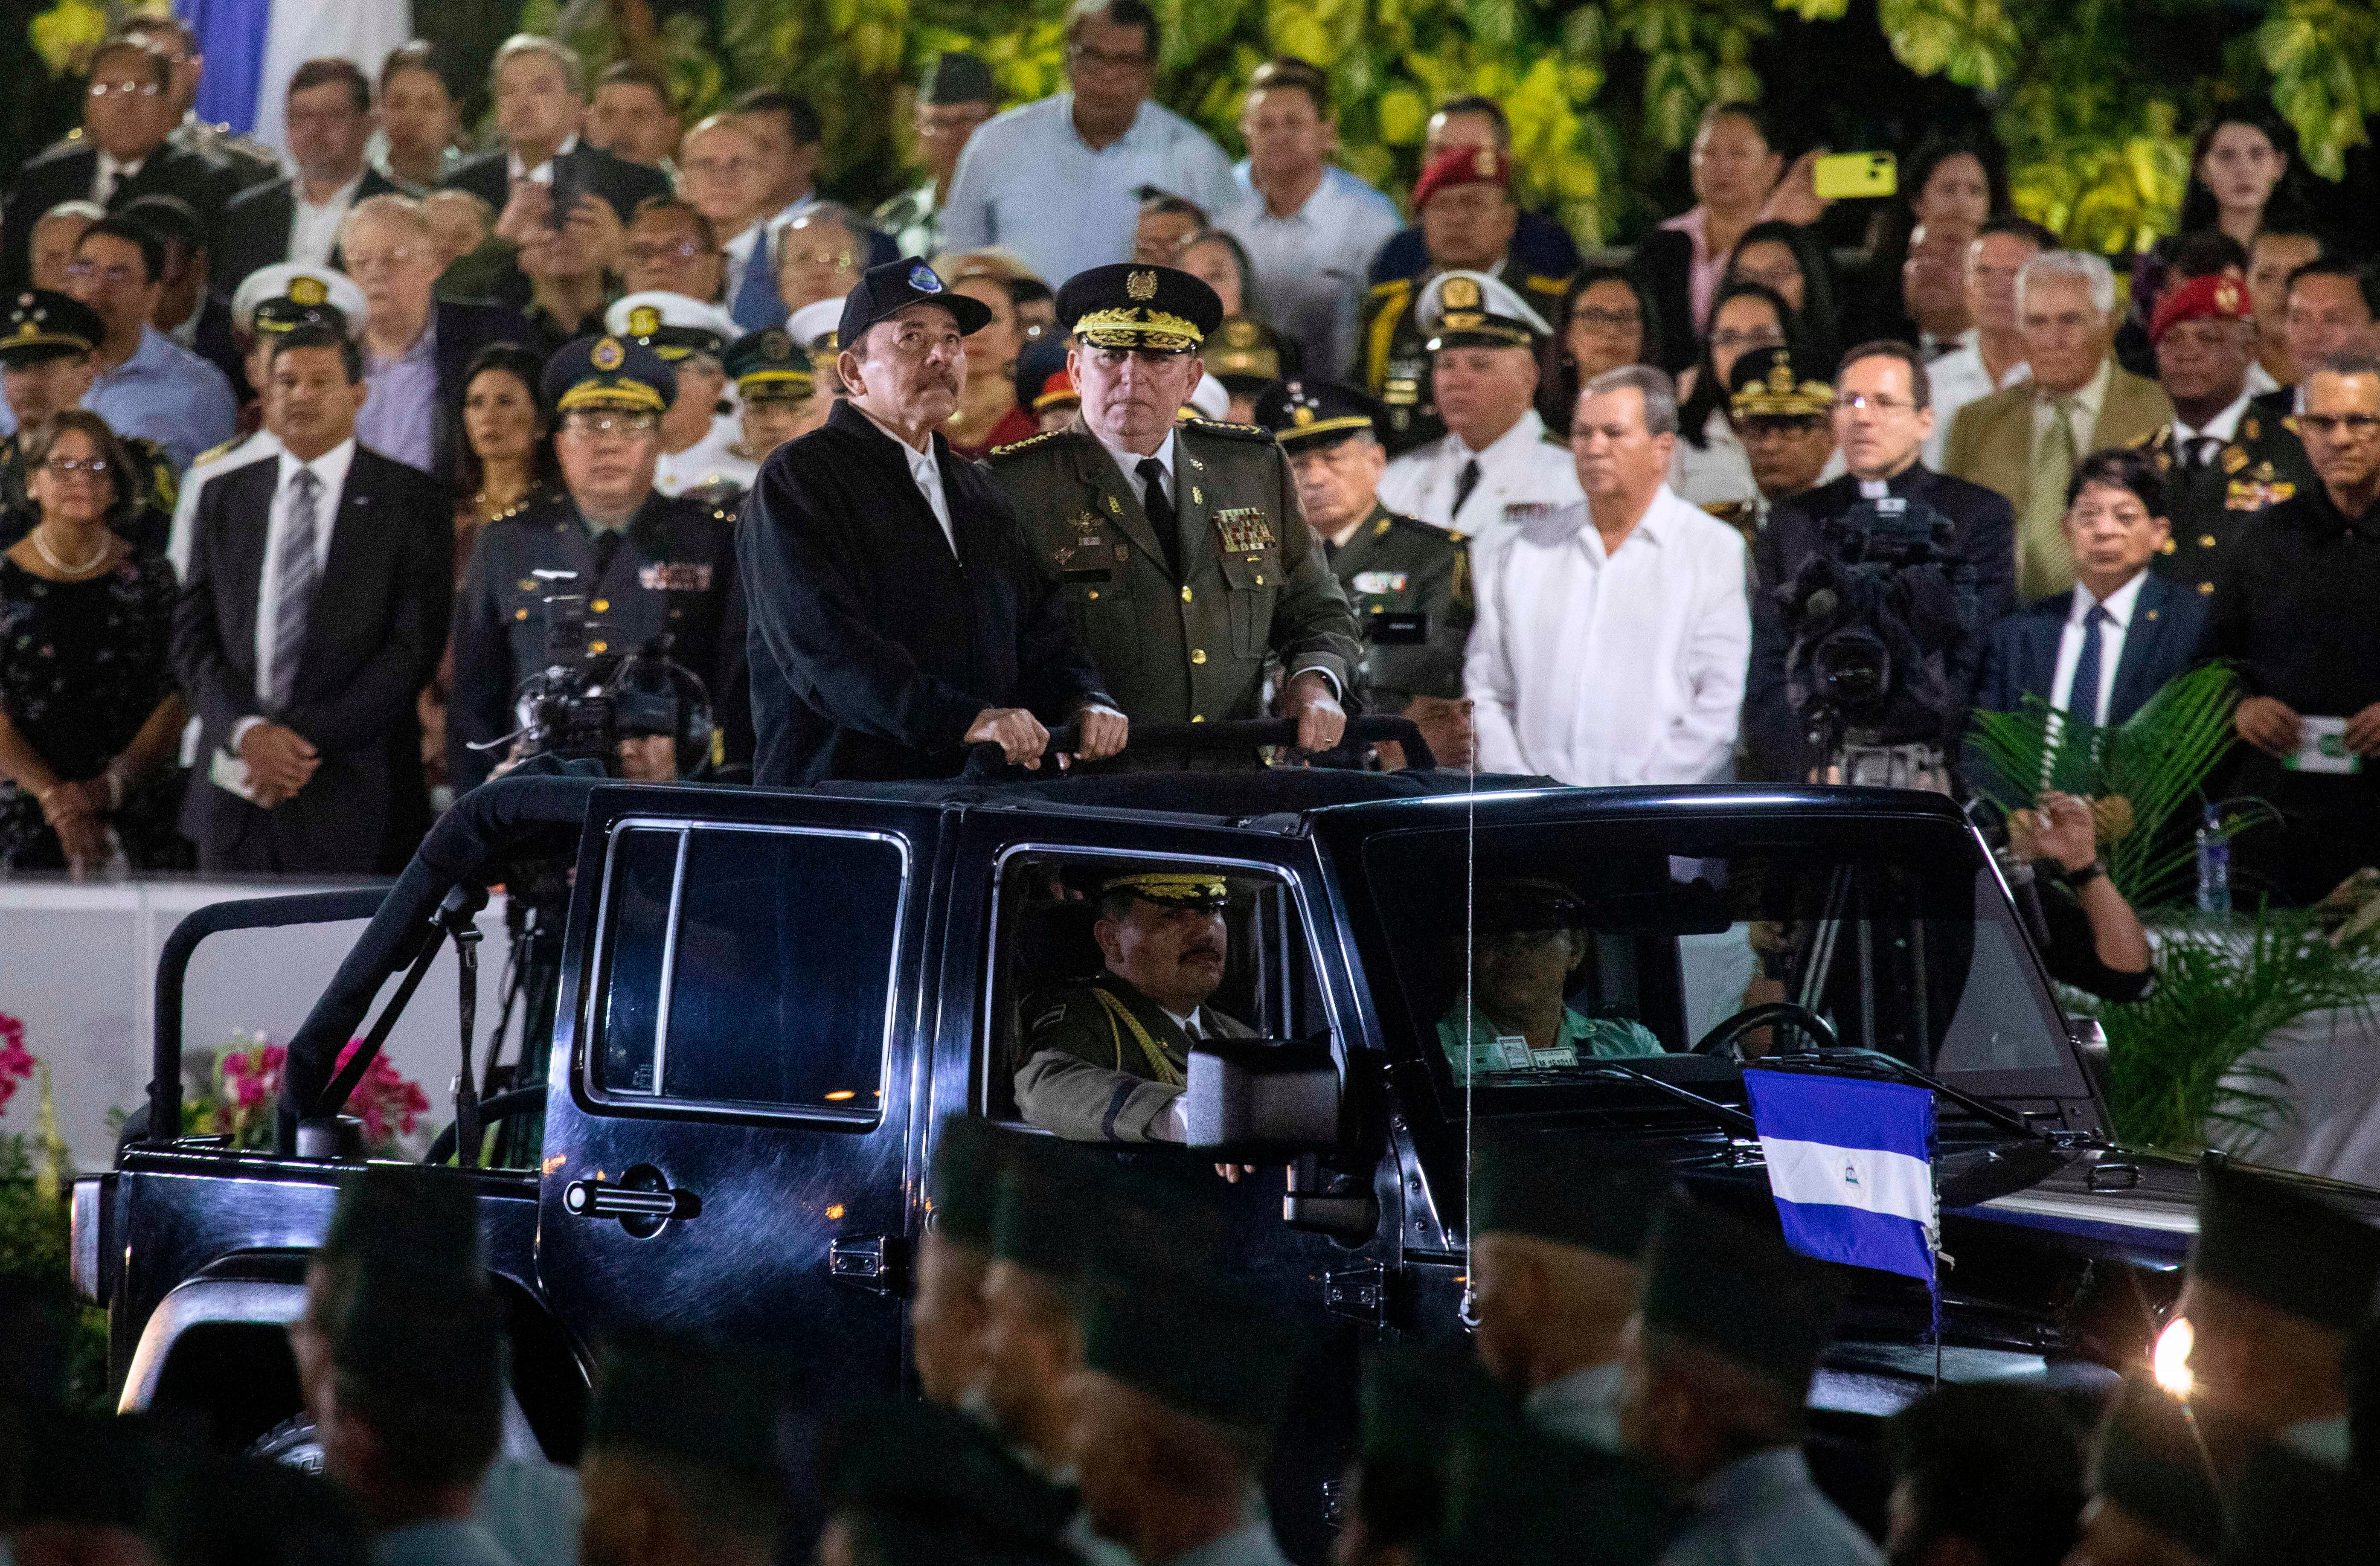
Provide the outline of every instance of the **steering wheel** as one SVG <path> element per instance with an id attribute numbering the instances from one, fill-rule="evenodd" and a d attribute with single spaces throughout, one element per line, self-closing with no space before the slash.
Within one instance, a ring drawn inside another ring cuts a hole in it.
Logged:
<path id="1" fill-rule="evenodd" d="M 1741 1062 L 1742 1055 L 1736 1040 L 1746 1031 L 1776 1022 L 1789 1022 L 1809 1033 L 1825 1049 L 1839 1048 L 1838 1033 L 1827 1019 L 1809 1008 L 1791 1002 L 1767 1002 L 1747 1007 L 1712 1027 L 1689 1051 L 1698 1055 L 1728 1055 Z"/>

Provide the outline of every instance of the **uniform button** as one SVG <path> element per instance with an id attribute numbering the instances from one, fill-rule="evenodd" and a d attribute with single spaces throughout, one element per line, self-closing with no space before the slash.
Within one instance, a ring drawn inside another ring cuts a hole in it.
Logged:
<path id="1" fill-rule="evenodd" d="M 610 606 L 608 600 L 599 598 L 592 601 L 590 607 L 592 611 L 599 613 L 607 612 Z"/>
<path id="2" fill-rule="evenodd" d="M 670 611 L 669 617 L 674 620 L 683 618 L 683 610 L 674 608 Z"/>
<path id="3" fill-rule="evenodd" d="M 608 642 L 601 640 L 595 640 L 589 643 L 589 653 L 599 655 L 608 650 Z"/>
<path id="4" fill-rule="evenodd" d="M 2199 547 L 2205 549 L 2212 549 L 2216 547 L 2216 540 L 2215 536 L 2210 534 L 2202 534 L 2198 540 Z"/>
<path id="5" fill-rule="evenodd" d="M 1204 714 L 1194 714 L 1190 721 L 1194 723 L 1204 722 Z"/>
<path id="6" fill-rule="evenodd" d="M 2177 540 L 2169 537 L 2160 547 L 2162 552 L 2169 555 L 2175 553 L 2179 548 Z"/>
<path id="7" fill-rule="evenodd" d="M 1261 573 L 1257 573 L 1254 577 L 1255 585 L 1259 586 L 1264 585 L 1265 578 Z"/>
<path id="8" fill-rule="evenodd" d="M 1193 602 L 1193 590 L 1186 585 L 1181 589 L 1181 600 L 1185 603 Z"/>
<path id="9" fill-rule="evenodd" d="M 1099 589 L 1090 589 L 1087 594 L 1087 598 L 1092 601 L 1097 601 L 1100 596 Z"/>
<path id="10" fill-rule="evenodd" d="M 2204 595 L 2211 595 L 2215 589 L 2212 582 L 2203 582 L 2198 585 L 2198 590 Z"/>
<path id="11" fill-rule="evenodd" d="M 528 617 L 528 611 L 525 608 L 516 610 L 516 620 L 524 621 Z"/>
<path id="12" fill-rule="evenodd" d="M 1207 661 L 1207 656 L 1203 649 L 1193 649 L 1190 653 L 1190 662 L 1194 665 L 1203 665 Z"/>

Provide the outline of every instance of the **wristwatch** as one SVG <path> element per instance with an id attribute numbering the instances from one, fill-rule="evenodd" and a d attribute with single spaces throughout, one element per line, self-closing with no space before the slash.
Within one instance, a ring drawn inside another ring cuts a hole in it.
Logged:
<path id="1" fill-rule="evenodd" d="M 2107 874 L 2108 867 L 2103 856 L 2078 869 L 2061 869 L 2061 877 L 2069 888 L 2078 892 L 2091 881 Z"/>

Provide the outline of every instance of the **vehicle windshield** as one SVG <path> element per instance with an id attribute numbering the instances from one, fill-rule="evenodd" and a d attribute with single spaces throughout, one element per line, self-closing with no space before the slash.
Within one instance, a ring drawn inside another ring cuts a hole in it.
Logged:
<path id="1" fill-rule="evenodd" d="M 1792 1002 L 1826 1019 L 1841 1047 L 1871 1049 L 1986 1091 L 2058 1092 L 2041 1075 L 2072 1071 L 2062 1026 L 1993 875 L 1955 830 L 1935 821 L 1880 819 L 1829 822 L 1753 819 L 1695 823 L 1646 819 L 1481 828 L 1473 845 L 1460 830 L 1385 833 L 1366 844 L 1365 867 L 1393 959 L 1382 1012 L 1405 1014 L 1446 1090 L 1474 1089 L 1478 1112 L 1536 1112 L 1556 1106 L 1548 1097 L 1626 1065 L 1677 1083 L 1722 1081 L 1741 1071 L 1732 1050 L 1695 1053 L 1724 1023 L 1756 1003 Z M 1745 1060 L 1817 1047 L 1811 1030 L 1779 1024 L 1743 1030 L 1737 1044 Z"/>

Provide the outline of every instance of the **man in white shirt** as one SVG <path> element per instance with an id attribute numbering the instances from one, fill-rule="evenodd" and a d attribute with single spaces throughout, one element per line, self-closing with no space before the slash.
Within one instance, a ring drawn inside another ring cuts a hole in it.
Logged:
<path id="1" fill-rule="evenodd" d="M 1216 225 L 1233 234 L 1247 249 L 1271 324 L 1299 344 L 1305 376 L 1318 381 L 1341 376 L 1354 360 L 1358 307 L 1369 261 L 1402 225 L 1395 205 L 1378 191 L 1326 160 L 1338 140 L 1324 73 L 1304 60 L 1281 57 L 1259 67 L 1253 77 L 1240 124 L 1251 154 L 1244 165 L 1248 196 L 1219 216 Z"/>
<path id="2" fill-rule="evenodd" d="M 2029 220 L 2007 216 L 1987 222 L 1966 249 L 1962 285 L 1971 325 L 1947 352 L 1926 361 L 1930 402 L 1937 419 L 1922 453 L 1925 466 L 1939 470 L 1950 424 L 1961 407 L 2030 377 L 2016 307 L 2015 280 L 2025 263 L 2041 251 L 2056 248 L 2055 237 Z"/>
<path id="3" fill-rule="evenodd" d="M 1068 12 L 1066 55 L 1070 91 L 1018 106 L 993 118 L 975 133 L 963 154 L 945 206 L 941 239 L 946 252 L 1002 246 L 1021 253 L 1036 273 L 1055 285 L 1091 267 L 1121 261 L 1130 256 L 1142 187 L 1153 187 L 1214 213 L 1233 206 L 1238 195 L 1225 154 L 1198 127 L 1151 100 L 1160 49 L 1160 23 L 1146 0 L 1075 0 Z"/>
<path id="4" fill-rule="evenodd" d="M 1494 542 L 1516 509 L 1542 512 L 1574 504 L 1582 496 L 1572 458 L 1533 407 L 1538 382 L 1538 348 L 1550 327 L 1513 289 L 1486 273 L 1459 271 L 1439 274 L 1425 290 L 1416 310 L 1431 358 L 1432 396 L 1450 432 L 1390 462 L 1379 485 L 1379 502 L 1389 509 L 1471 536 L 1477 550 Z"/>
<path id="5" fill-rule="evenodd" d="M 1593 379 L 1583 390 L 1573 417 L 1572 447 L 1582 502 L 1536 510 L 1477 555 L 1477 618 L 1466 655 L 1465 687 L 1474 703 L 1481 770 L 1541 774 L 1581 785 L 1707 782 L 1726 775 L 1735 740 L 1750 649 L 1747 556 L 1740 534 L 1675 496 L 1665 481 L 1678 427 L 1674 385 L 1662 370 L 1630 365 Z"/>

